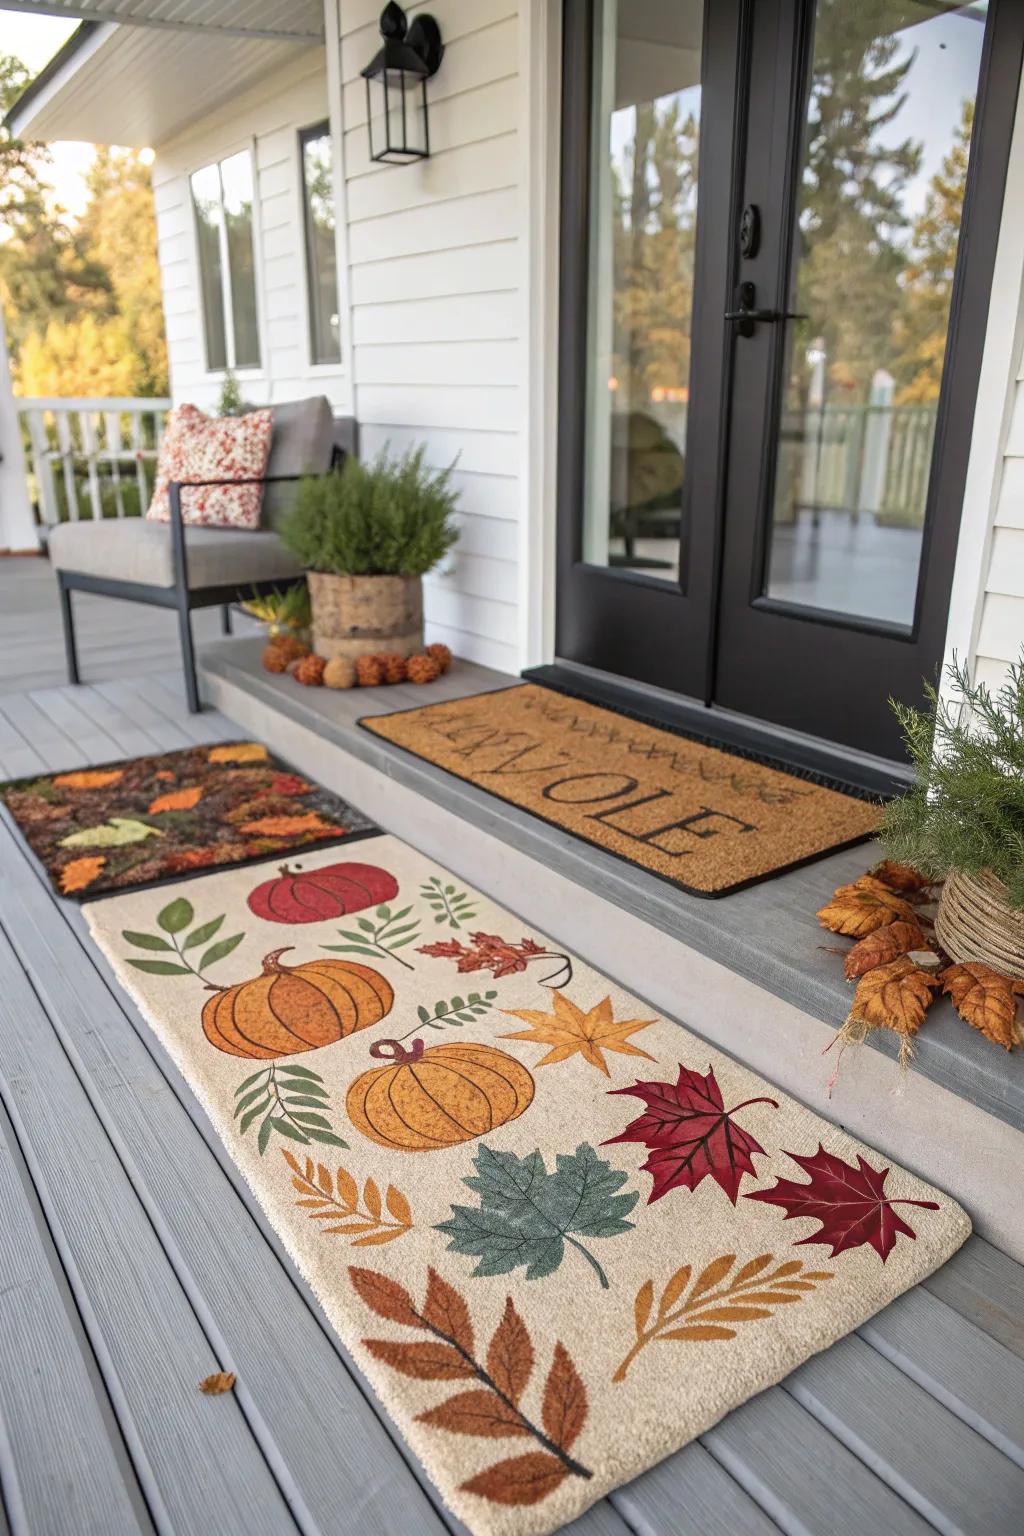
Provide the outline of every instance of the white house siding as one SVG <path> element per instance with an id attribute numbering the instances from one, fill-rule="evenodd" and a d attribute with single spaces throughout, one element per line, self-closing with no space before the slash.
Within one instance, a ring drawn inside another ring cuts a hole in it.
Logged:
<path id="1" fill-rule="evenodd" d="M 1019 659 L 1024 642 L 1024 201 L 1019 194 L 1024 181 L 1024 86 L 1022 82 L 1011 149 L 987 325 L 950 608 L 945 660 L 967 659 L 975 678 L 996 690 L 1005 679 L 1010 662 Z"/>
<path id="2" fill-rule="evenodd" d="M 458 457 L 461 540 L 446 570 L 427 579 L 426 610 L 429 638 L 444 641 L 462 656 L 511 671 L 518 667 L 517 563 L 523 480 L 522 390 L 524 365 L 522 243 L 526 235 L 521 165 L 522 97 L 519 74 L 519 25 L 517 0 L 430 0 L 446 46 L 441 70 L 428 86 L 431 159 L 417 166 L 374 165 L 368 158 L 365 87 L 359 73 L 379 47 L 380 0 L 340 0 L 339 23 L 355 411 L 361 425 L 363 455 L 425 442 L 429 464 L 440 467 Z"/>
<path id="3" fill-rule="evenodd" d="M 239 381 L 246 398 L 256 401 L 282 401 L 319 393 L 327 394 L 339 415 L 352 411 L 351 379 L 345 368 L 310 366 L 298 138 L 299 130 L 329 117 L 325 50 L 302 49 L 289 64 L 243 94 L 232 95 L 219 113 L 206 115 L 193 130 L 155 148 L 154 187 L 173 399 L 210 407 L 217 402 L 223 375 L 206 371 L 194 228 L 188 178 L 192 171 L 245 147 L 253 151 L 257 194 L 254 215 L 262 361 L 260 371 L 239 370 Z"/>

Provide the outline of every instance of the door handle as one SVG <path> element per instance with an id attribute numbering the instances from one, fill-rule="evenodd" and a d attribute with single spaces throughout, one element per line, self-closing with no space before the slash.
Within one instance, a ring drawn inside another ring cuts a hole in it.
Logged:
<path id="1" fill-rule="evenodd" d="M 738 294 L 739 308 L 725 312 L 724 318 L 728 321 L 736 323 L 739 336 L 748 338 L 753 336 L 756 323 L 776 323 L 787 320 L 808 318 L 805 313 L 770 309 L 760 309 L 755 307 L 756 289 L 752 282 L 745 282 L 739 285 Z"/>

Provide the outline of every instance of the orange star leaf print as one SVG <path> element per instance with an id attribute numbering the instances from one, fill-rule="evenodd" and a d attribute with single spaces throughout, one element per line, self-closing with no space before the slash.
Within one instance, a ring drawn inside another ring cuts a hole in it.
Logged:
<path id="1" fill-rule="evenodd" d="M 609 996 L 586 1013 L 560 991 L 553 992 L 554 1011 L 550 1013 L 533 1010 L 504 1010 L 530 1025 L 530 1029 L 504 1034 L 502 1038 L 526 1040 L 549 1045 L 551 1049 L 536 1065 L 541 1066 L 561 1062 L 577 1054 L 607 1076 L 611 1075 L 604 1055 L 605 1051 L 654 1060 L 649 1053 L 628 1042 L 628 1037 L 654 1023 L 656 1019 L 630 1019 L 615 1021 Z"/>

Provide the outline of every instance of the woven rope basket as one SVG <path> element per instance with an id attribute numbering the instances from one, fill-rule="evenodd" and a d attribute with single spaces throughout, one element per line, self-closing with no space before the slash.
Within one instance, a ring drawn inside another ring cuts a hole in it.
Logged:
<path id="1" fill-rule="evenodd" d="M 1009 906 L 1005 885 L 989 872 L 978 876 L 952 872 L 943 884 L 935 925 L 937 939 L 954 962 L 980 961 L 1009 976 L 1024 977 L 1024 913 Z"/>

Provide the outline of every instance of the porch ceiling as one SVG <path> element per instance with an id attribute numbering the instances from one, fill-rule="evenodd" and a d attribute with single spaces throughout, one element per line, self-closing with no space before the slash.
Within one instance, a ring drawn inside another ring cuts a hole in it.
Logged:
<path id="1" fill-rule="evenodd" d="M 2 0 L 0 8 L 67 18 L 183 31 L 197 29 L 233 35 L 311 43 L 323 40 L 323 0 Z"/>
<path id="2" fill-rule="evenodd" d="M 282 7 L 269 0 L 246 0 L 244 7 L 233 0 L 176 0 L 180 15 L 214 10 L 218 17 L 216 24 L 173 27 L 86 21 L 9 112 L 7 122 L 16 135 L 46 142 L 70 140 L 135 147 L 160 146 L 256 82 L 323 43 L 311 34 L 228 31 L 220 24 L 225 16 L 243 10 L 266 20 Z M 173 8 L 174 0 L 108 0 L 103 9 Z M 307 7 L 303 0 L 288 7 L 293 23 Z M 58 9 L 55 3 L 40 8 L 21 4 L 16 9 Z M 0 11 L 11 8 L 8 0 L 0 0 Z"/>

